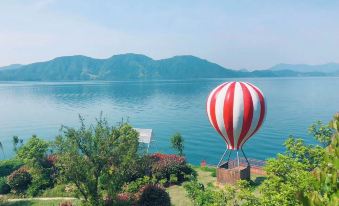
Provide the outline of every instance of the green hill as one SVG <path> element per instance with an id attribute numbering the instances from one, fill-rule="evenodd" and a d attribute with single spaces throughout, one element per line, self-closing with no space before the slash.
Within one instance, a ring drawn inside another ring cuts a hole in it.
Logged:
<path id="1" fill-rule="evenodd" d="M 274 71 L 289 70 L 297 72 L 301 72 L 305 73 L 310 72 L 315 72 L 331 74 L 332 73 L 339 73 L 339 64 L 333 63 L 330 63 L 326 64 L 316 65 L 298 64 L 278 64 L 270 68 L 270 70 Z"/>
<path id="2" fill-rule="evenodd" d="M 219 65 L 197 57 L 187 55 L 183 56 L 176 56 L 168 59 L 154 60 L 144 55 L 136 54 L 123 54 L 115 55 L 106 59 L 97 59 L 80 55 L 60 57 L 48 61 L 35 63 L 26 65 L 17 65 L 4 67 L 0 68 L 0 80 L 5 81 L 75 81 L 98 80 L 153 80 L 176 79 L 216 78 L 233 77 L 269 77 L 292 76 L 320 76 L 327 75 L 326 73 L 316 72 L 305 73 L 291 70 L 263 70 L 250 72 L 246 71 L 238 71 L 225 68 Z"/>

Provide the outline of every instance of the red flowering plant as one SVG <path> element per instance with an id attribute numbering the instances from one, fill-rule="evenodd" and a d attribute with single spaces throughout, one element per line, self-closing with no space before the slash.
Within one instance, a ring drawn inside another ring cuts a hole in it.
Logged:
<path id="1" fill-rule="evenodd" d="M 132 198 L 130 193 L 119 193 L 121 194 L 117 194 L 116 199 L 116 200 L 121 201 L 130 201 Z"/>
<path id="2" fill-rule="evenodd" d="M 40 162 L 41 167 L 39 169 L 42 174 L 47 178 L 48 178 L 49 185 L 52 186 L 55 184 L 57 176 L 58 171 L 57 170 L 56 161 L 57 163 L 57 155 L 55 154 L 48 154 L 50 155 L 46 155 Z"/>
<path id="3" fill-rule="evenodd" d="M 131 205 L 135 205 L 135 199 L 134 194 L 128 193 L 119 193 L 118 195 L 117 193 L 115 200 L 114 205 L 122 206 L 129 205 L 129 206 Z"/>
<path id="4" fill-rule="evenodd" d="M 16 170 L 10 174 L 7 178 L 7 182 L 8 184 L 15 193 L 21 193 L 25 191 L 31 183 L 32 179 L 32 177 L 27 168 L 23 166 L 17 170 Z"/>
<path id="5" fill-rule="evenodd" d="M 164 154 L 156 153 L 150 156 L 153 161 L 152 168 L 151 167 L 152 172 L 152 176 L 156 178 L 159 181 L 165 179 L 169 182 L 170 182 L 171 177 L 175 176 L 177 177 L 177 181 L 181 182 L 185 180 L 188 176 L 196 176 L 196 172 L 187 164 L 185 159 L 184 157 L 172 154 Z"/>

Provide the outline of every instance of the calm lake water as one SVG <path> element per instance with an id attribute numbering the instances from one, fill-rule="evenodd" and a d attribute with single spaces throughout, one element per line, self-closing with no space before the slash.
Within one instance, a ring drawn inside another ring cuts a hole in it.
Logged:
<path id="1" fill-rule="evenodd" d="M 189 161 L 196 164 L 205 159 L 209 163 L 217 163 L 226 146 L 223 141 L 210 125 L 205 110 L 206 97 L 213 88 L 225 81 L 231 81 L 235 79 L 207 79 L 192 81 L 163 81 L 141 82 L 83 82 L 61 83 L 0 82 L 0 139 L 5 149 L 5 159 L 13 156 L 11 139 L 14 134 L 26 140 L 33 134 L 51 141 L 58 134 L 61 125 L 79 127 L 78 114 L 82 114 L 88 123 L 93 123 L 102 110 L 104 116 L 113 124 L 127 118 L 134 127 L 143 128 L 153 128 L 155 136 L 151 146 L 151 151 L 171 152 L 169 138 L 176 132 L 180 132 L 185 139 L 185 153 Z M 307 134 L 308 126 L 317 120 L 328 122 L 335 112 L 339 111 L 339 78 L 255 78 L 251 79 L 236 79 L 236 80 L 251 82 L 261 88 L 267 100 L 268 111 L 266 119 L 260 131 L 245 144 L 244 150 L 249 158 L 264 159 L 275 156 L 277 152 L 283 152 L 283 142 L 289 135 L 293 135 L 305 138 L 307 143 L 314 143 L 314 139 Z M 0 152 L 0 159 L 4 158 Z"/>

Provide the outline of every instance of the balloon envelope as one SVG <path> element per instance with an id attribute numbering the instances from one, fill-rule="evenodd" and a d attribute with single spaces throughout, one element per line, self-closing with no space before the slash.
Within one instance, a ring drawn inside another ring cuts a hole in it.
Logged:
<path id="1" fill-rule="evenodd" d="M 214 89 L 209 95 L 207 101 L 207 113 L 210 122 L 215 129 L 223 138 L 227 144 L 228 149 L 235 150 L 241 149 L 245 142 L 256 133 L 263 123 L 266 111 L 266 105 L 263 93 L 257 87 L 252 84 L 243 82 L 225 82 Z"/>

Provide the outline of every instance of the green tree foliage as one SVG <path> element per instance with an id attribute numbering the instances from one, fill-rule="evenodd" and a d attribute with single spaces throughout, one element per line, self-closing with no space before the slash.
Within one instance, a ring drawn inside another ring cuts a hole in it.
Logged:
<path id="1" fill-rule="evenodd" d="M 20 160 L 16 159 L 11 159 L 7 160 L 1 160 L 0 163 L 0 177 L 5 177 L 9 175 L 14 171 L 20 168 L 23 164 L 24 163 Z"/>
<path id="2" fill-rule="evenodd" d="M 324 147 L 328 146 L 331 142 L 331 138 L 334 132 L 333 128 L 332 128 L 327 125 L 323 125 L 321 121 L 318 121 L 312 125 L 311 126 L 309 129 L 309 133 L 313 135 L 318 142 L 322 144 L 323 148 Z"/>
<path id="3" fill-rule="evenodd" d="M 138 149 L 138 134 L 131 126 L 126 123 L 122 123 L 115 127 L 109 126 L 106 120 L 101 117 L 98 119 L 95 126 L 86 127 L 82 118 L 80 117 L 81 123 L 81 127 L 77 129 L 66 127 L 62 128 L 64 134 L 57 137 L 55 143 L 56 153 L 58 157 L 57 164 L 62 180 L 74 183 L 83 197 L 85 201 L 93 205 L 103 205 L 103 196 L 102 191 L 105 190 L 112 194 L 121 189 L 121 187 L 130 177 L 130 168 L 138 157 L 137 151 Z"/>
<path id="4" fill-rule="evenodd" d="M 21 160 L 28 168 L 30 173 L 32 176 L 32 183 L 29 188 L 28 194 L 35 196 L 39 194 L 43 190 L 52 186 L 54 182 L 50 175 L 51 173 L 51 168 L 48 166 L 46 166 L 47 154 L 48 149 L 50 145 L 48 142 L 33 135 L 28 141 L 28 142 L 17 149 L 17 158 Z"/>
<path id="5" fill-rule="evenodd" d="M 306 145 L 302 139 L 296 139 L 292 137 L 288 138 L 285 143 L 286 151 L 284 154 L 278 154 L 276 158 L 268 160 L 265 169 L 267 173 L 267 178 L 260 187 L 262 195 L 262 204 L 267 205 L 329 205 L 338 195 L 338 163 L 335 167 L 339 155 L 338 148 L 338 141 L 336 138 L 338 131 L 335 126 L 336 118 L 328 125 L 324 125 L 320 122 L 313 124 L 309 130 L 323 147 L 310 145 Z"/>
<path id="6" fill-rule="evenodd" d="M 325 150 L 321 147 L 317 145 L 316 146 L 310 145 L 306 145 L 302 139 L 297 139 L 292 136 L 290 136 L 285 142 L 284 144 L 286 149 L 285 154 L 285 155 L 302 164 L 306 167 L 305 169 L 310 171 L 312 170 L 319 165 L 324 161 Z"/>
<path id="7" fill-rule="evenodd" d="M 2 142 L 0 140 L 0 150 L 1 150 L 3 154 L 3 158 L 5 158 L 5 154 Z"/>
<path id="8" fill-rule="evenodd" d="M 316 183 L 318 187 L 318 189 L 310 194 L 307 200 L 309 205 L 319 206 L 324 205 L 334 206 L 338 204 L 339 200 L 339 189 L 338 191 L 339 185 L 339 112 L 334 117 L 334 119 L 330 122 L 329 127 L 334 131 L 331 139 L 332 141 L 326 149 L 326 151 L 323 164 L 322 164 L 313 171 L 313 174 L 317 179 Z"/>
<path id="9" fill-rule="evenodd" d="M 48 150 L 49 145 L 46 141 L 39 138 L 35 135 L 34 135 L 30 138 L 28 142 L 22 146 L 17 150 L 17 157 L 21 160 L 28 166 L 33 168 L 36 167 L 40 167 L 41 163 L 44 159 Z"/>
<path id="10" fill-rule="evenodd" d="M 262 195 L 262 201 L 264 205 L 300 205 L 303 203 L 299 200 L 304 197 L 311 191 L 315 189 L 314 183 L 315 179 L 309 172 L 309 166 L 297 160 L 292 157 L 286 155 L 278 154 L 277 158 L 268 160 L 265 169 L 267 173 L 267 179 L 263 183 L 260 188 Z"/>
<path id="11" fill-rule="evenodd" d="M 155 184 L 157 182 L 155 178 L 153 179 L 152 179 L 148 176 L 144 176 L 143 178 L 139 178 L 136 180 L 128 183 L 124 185 L 123 190 L 124 192 L 129 193 L 136 193 L 144 186 L 148 184 Z"/>
<path id="12" fill-rule="evenodd" d="M 23 145 L 23 139 L 21 139 L 17 136 L 13 136 L 12 138 L 13 148 L 15 152 L 17 151 L 18 147 L 19 145 L 19 147 Z"/>
<path id="13" fill-rule="evenodd" d="M 183 153 L 184 147 L 184 140 L 181 134 L 179 133 L 174 134 L 171 138 L 171 142 L 172 148 L 176 150 L 179 156 L 183 156 L 185 154 Z"/>

